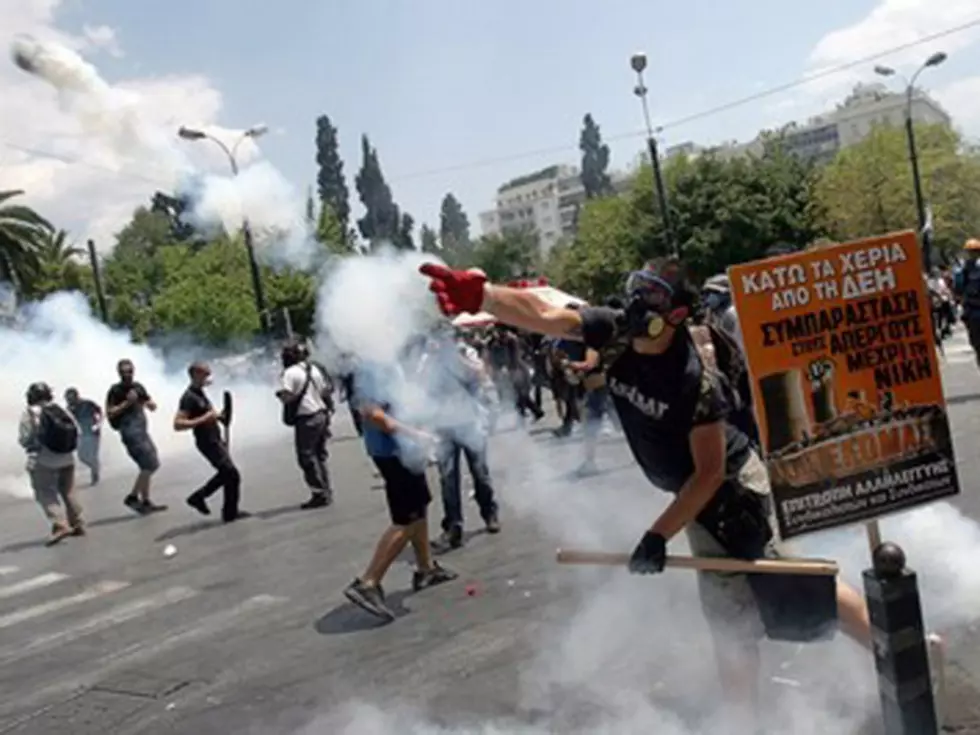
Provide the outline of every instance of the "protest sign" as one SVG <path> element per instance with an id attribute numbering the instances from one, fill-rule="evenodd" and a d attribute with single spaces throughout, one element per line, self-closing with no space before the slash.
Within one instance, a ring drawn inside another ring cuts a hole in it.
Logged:
<path id="1" fill-rule="evenodd" d="M 878 517 L 959 493 L 959 489 L 919 247 L 914 232 L 903 232 L 730 267 L 729 275 L 751 374 L 755 407 L 770 475 L 780 536 L 787 538 Z"/>

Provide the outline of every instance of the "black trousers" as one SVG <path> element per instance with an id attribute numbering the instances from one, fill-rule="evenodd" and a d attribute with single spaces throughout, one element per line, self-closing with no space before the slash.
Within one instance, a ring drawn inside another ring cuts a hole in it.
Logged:
<path id="1" fill-rule="evenodd" d="M 330 414 L 324 411 L 316 414 L 299 416 L 295 425 L 294 442 L 297 461 L 304 475 L 306 484 L 315 495 L 321 493 L 330 497 L 331 489 L 327 464 L 328 453 L 327 442 L 330 435 Z"/>
<path id="2" fill-rule="evenodd" d="M 198 450 L 211 465 L 215 468 L 216 472 L 205 484 L 193 494 L 206 500 L 220 488 L 224 489 L 222 516 L 224 520 L 233 520 L 237 515 L 239 511 L 241 476 L 231 458 L 226 445 L 222 443 L 213 445 L 199 445 Z"/>

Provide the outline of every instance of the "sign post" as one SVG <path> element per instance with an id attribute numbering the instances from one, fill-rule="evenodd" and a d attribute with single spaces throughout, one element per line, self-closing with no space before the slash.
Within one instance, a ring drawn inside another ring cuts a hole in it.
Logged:
<path id="1" fill-rule="evenodd" d="M 728 269 L 751 374 L 755 406 L 769 470 L 780 536 L 784 539 L 861 522 L 866 524 L 873 565 L 864 574 L 887 735 L 930 735 L 938 730 L 928 665 L 928 657 L 915 574 L 905 567 L 904 552 L 894 544 L 881 541 L 878 518 L 958 494 L 959 488 L 921 258 L 915 233 L 910 231 L 771 258 Z"/>

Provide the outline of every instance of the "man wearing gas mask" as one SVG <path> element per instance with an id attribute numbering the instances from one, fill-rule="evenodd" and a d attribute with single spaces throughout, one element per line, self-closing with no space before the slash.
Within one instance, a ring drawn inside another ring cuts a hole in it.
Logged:
<path id="1" fill-rule="evenodd" d="M 729 279 L 726 274 L 719 274 L 706 280 L 701 291 L 701 303 L 706 323 L 714 326 L 723 331 L 741 346 L 743 343 L 737 315 L 732 299 Z"/>
<path id="2" fill-rule="evenodd" d="M 770 513 L 768 472 L 747 436 L 730 421 L 733 388 L 716 364 L 732 358 L 726 345 L 707 344 L 702 333 L 697 345 L 688 323 L 697 299 L 678 260 L 661 258 L 628 277 L 626 308 L 557 309 L 530 292 L 488 284 L 485 277 L 430 264 L 421 267 L 445 314 L 488 311 L 500 321 L 527 330 L 580 341 L 603 354 L 607 386 L 633 456 L 650 482 L 674 496 L 668 506 L 643 532 L 628 564 L 630 572 L 642 574 L 659 573 L 665 568 L 668 542 L 684 529 L 694 555 L 755 559 L 778 556 Z M 814 585 L 810 578 L 780 576 L 758 581 L 767 575 L 724 575 L 703 573 L 698 576 L 702 606 L 716 638 L 719 670 L 728 699 L 750 717 L 757 710 L 759 659 L 758 640 L 768 631 L 762 626 L 767 610 L 776 607 L 816 637 L 825 633 L 834 620 L 812 618 Z M 836 607 L 843 630 L 867 646 L 870 639 L 869 619 L 862 597 L 853 589 L 840 583 L 836 590 Z M 823 600 L 833 612 L 835 600 Z"/>

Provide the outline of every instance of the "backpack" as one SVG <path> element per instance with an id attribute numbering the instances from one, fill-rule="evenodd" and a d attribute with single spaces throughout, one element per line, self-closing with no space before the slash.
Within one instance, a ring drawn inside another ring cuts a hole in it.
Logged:
<path id="1" fill-rule="evenodd" d="M 323 387 L 320 392 L 320 396 L 327 408 L 329 413 L 334 413 L 335 407 L 333 395 L 335 390 L 335 386 L 333 380 L 327 370 L 320 362 L 310 360 L 310 364 L 318 370 L 323 380 Z"/>
<path id="2" fill-rule="evenodd" d="M 41 410 L 38 432 L 38 440 L 41 446 L 57 454 L 67 454 L 76 450 L 78 443 L 78 429 L 76 423 L 66 410 L 54 403 L 48 403 Z"/>

